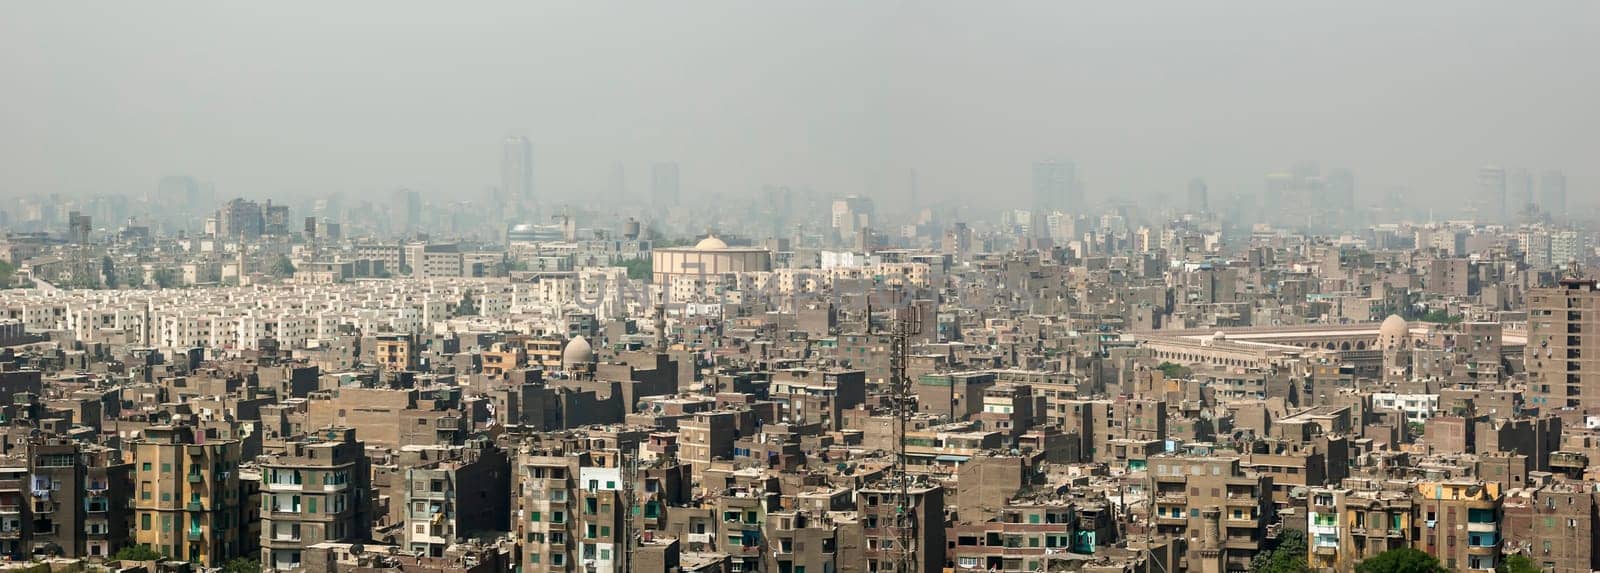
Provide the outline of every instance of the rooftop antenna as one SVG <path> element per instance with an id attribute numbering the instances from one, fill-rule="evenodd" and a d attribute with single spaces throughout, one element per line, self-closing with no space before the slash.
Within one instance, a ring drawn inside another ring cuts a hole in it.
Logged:
<path id="1" fill-rule="evenodd" d="M 896 455 L 894 476 L 899 488 L 895 522 L 897 537 L 897 572 L 913 572 L 913 564 L 917 550 L 915 546 L 917 524 L 909 494 L 911 477 L 908 473 L 907 432 L 909 421 L 915 410 L 913 402 L 914 392 L 907 374 L 910 341 L 912 334 L 920 330 L 920 318 L 915 307 L 907 306 L 898 310 L 891 335 L 891 377 L 897 428 Z"/>

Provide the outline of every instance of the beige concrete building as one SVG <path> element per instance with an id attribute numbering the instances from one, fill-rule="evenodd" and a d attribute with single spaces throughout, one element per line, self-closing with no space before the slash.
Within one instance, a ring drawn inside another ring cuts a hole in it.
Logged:
<path id="1" fill-rule="evenodd" d="M 671 284 L 679 277 L 706 279 L 732 273 L 752 271 L 770 271 L 772 267 L 772 253 L 764 248 L 732 247 L 714 236 L 709 236 L 692 247 L 670 248 L 660 248 L 652 251 L 652 282 L 664 285 Z"/>
<path id="2" fill-rule="evenodd" d="M 1529 378 L 1528 405 L 1544 409 L 1559 409 L 1568 407 L 1589 408 L 1600 406 L 1600 335 L 1600 302 L 1600 290 L 1594 280 L 1565 280 L 1556 288 L 1532 290 L 1529 295 L 1528 342 L 1525 348 L 1525 360 Z"/>

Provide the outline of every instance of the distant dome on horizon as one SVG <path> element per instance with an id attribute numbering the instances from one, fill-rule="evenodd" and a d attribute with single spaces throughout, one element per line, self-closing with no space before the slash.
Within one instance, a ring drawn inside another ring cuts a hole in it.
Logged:
<path id="1" fill-rule="evenodd" d="M 710 235 L 698 242 L 695 246 L 695 250 L 723 250 L 729 248 L 726 243 L 713 235 Z"/>

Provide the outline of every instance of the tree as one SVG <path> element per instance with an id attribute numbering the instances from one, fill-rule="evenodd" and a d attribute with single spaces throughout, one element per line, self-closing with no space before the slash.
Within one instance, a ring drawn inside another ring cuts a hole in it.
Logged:
<path id="1" fill-rule="evenodd" d="M 1356 573 L 1445 573 L 1445 569 L 1441 566 L 1437 558 L 1425 552 L 1410 548 L 1398 548 L 1386 551 L 1376 556 L 1358 563 L 1355 569 Z"/>
<path id="2" fill-rule="evenodd" d="M 639 258 L 621 261 L 621 265 L 627 269 L 627 274 L 630 279 L 639 280 L 647 280 L 652 276 L 653 268 L 653 264 L 651 260 L 647 258 Z"/>
<path id="3" fill-rule="evenodd" d="M 1273 548 L 1259 553 L 1253 558 L 1251 570 L 1256 573 L 1303 573 L 1309 570 L 1306 540 L 1302 531 L 1286 529 L 1280 532 Z"/>
<path id="4" fill-rule="evenodd" d="M 261 566 L 259 562 L 245 557 L 237 557 L 225 563 L 221 569 L 222 573 L 261 573 Z"/>
<path id="5" fill-rule="evenodd" d="M 1534 561 L 1524 555 L 1518 554 L 1510 556 L 1502 561 L 1496 569 L 1497 573 L 1542 573 L 1543 569 L 1536 565 Z"/>
<path id="6" fill-rule="evenodd" d="M 469 316 L 475 316 L 480 314 L 471 291 L 468 291 L 463 293 L 462 297 L 455 309 L 453 314 L 458 317 Z"/>
<path id="7" fill-rule="evenodd" d="M 286 278 L 291 276 L 295 273 L 296 269 L 292 262 L 287 255 L 279 255 L 270 267 L 269 272 L 274 276 L 278 278 Z"/>
<path id="8" fill-rule="evenodd" d="M 178 279 L 177 272 L 172 269 L 160 269 L 153 272 L 153 277 L 156 284 L 160 289 L 170 288 L 177 285 Z"/>
<path id="9" fill-rule="evenodd" d="M 142 544 L 126 546 L 118 550 L 113 556 L 113 560 L 124 561 L 157 561 L 164 560 L 166 556 L 150 547 Z"/>
<path id="10" fill-rule="evenodd" d="M 1181 378 L 1186 378 L 1192 374 L 1191 370 L 1181 365 L 1169 362 L 1162 362 L 1156 369 L 1162 371 L 1165 377 L 1174 379 Z"/>
<path id="11" fill-rule="evenodd" d="M 104 287 L 110 289 L 116 289 L 119 283 L 117 274 L 116 265 L 109 255 L 102 257 L 101 268 Z"/>
<path id="12" fill-rule="evenodd" d="M 1423 322 L 1443 324 L 1453 324 L 1461 322 L 1464 318 L 1461 316 L 1452 316 L 1447 310 L 1441 309 L 1427 311 L 1421 318 Z"/>

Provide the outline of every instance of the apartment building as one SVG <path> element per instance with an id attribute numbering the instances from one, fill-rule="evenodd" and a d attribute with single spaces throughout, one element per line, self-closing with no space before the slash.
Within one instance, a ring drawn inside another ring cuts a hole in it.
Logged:
<path id="1" fill-rule="evenodd" d="M 128 442 L 129 461 L 135 465 L 134 482 L 137 492 L 133 503 L 137 519 L 134 537 L 136 543 L 148 546 L 173 558 L 186 560 L 203 566 L 217 567 L 255 544 L 245 539 L 247 530 L 238 467 L 241 461 L 242 444 L 236 440 L 218 439 L 209 432 L 186 426 L 153 426 L 145 429 L 142 436 Z"/>
<path id="2" fill-rule="evenodd" d="M 1536 486 L 1507 490 L 1503 500 L 1501 530 L 1504 536 L 1503 551 L 1519 551 L 1544 570 L 1554 573 L 1585 573 L 1600 568 L 1600 551 L 1596 551 L 1594 534 L 1597 515 L 1596 493 L 1588 482 L 1555 482 Z"/>
<path id="3" fill-rule="evenodd" d="M 1422 524 L 1412 546 L 1436 556 L 1449 571 L 1478 570 L 1494 570 L 1498 563 L 1502 540 L 1501 529 L 1501 484 L 1497 482 L 1448 481 L 1444 482 L 1420 482 L 1414 485 L 1414 501 Z"/>
<path id="4" fill-rule="evenodd" d="M 299 567 L 305 547 L 324 542 L 360 542 L 368 536 L 373 519 L 371 504 L 371 471 L 362 442 L 356 439 L 355 430 L 348 428 L 332 428 L 282 444 L 282 452 L 262 457 L 259 461 L 262 487 L 261 562 L 264 570 L 284 571 Z"/>
<path id="5" fill-rule="evenodd" d="M 1410 491 L 1358 490 L 1340 487 L 1316 487 L 1309 489 L 1307 497 L 1307 540 L 1309 565 L 1318 570 L 1346 573 L 1353 571 L 1356 563 L 1389 550 L 1410 546 L 1414 528 L 1413 518 L 1415 507 Z"/>
<path id="6" fill-rule="evenodd" d="M 60 555 L 66 557 L 103 557 L 109 555 L 128 543 L 128 496 L 130 489 L 132 465 L 122 462 L 120 451 L 59 438 L 44 438 L 29 441 L 26 451 L 28 468 L 31 517 L 23 526 L 25 545 L 32 553 Z"/>
<path id="7" fill-rule="evenodd" d="M 1201 509 L 1215 508 L 1221 511 L 1219 543 L 1223 561 L 1230 569 L 1248 567 L 1251 557 L 1258 549 L 1273 515 L 1271 497 L 1272 477 L 1245 475 L 1238 457 L 1159 454 L 1148 458 L 1149 490 L 1153 500 L 1151 520 L 1157 532 L 1186 542 L 1189 561 L 1198 563 L 1203 531 L 1206 525 Z"/>
<path id="8" fill-rule="evenodd" d="M 1586 409 L 1600 407 L 1600 291 L 1595 280 L 1568 279 L 1560 282 L 1558 287 L 1533 289 L 1528 293 L 1528 337 L 1524 355 L 1528 376 L 1528 405 L 1535 407 L 1553 409 L 1572 407 Z"/>
<path id="9" fill-rule="evenodd" d="M 417 554 L 441 558 L 448 547 L 459 539 L 471 539 L 482 535 L 509 530 L 509 505 L 503 502 L 509 490 L 509 461 L 505 453 L 491 442 L 481 438 L 472 440 L 463 446 L 402 446 L 400 464 L 404 468 L 404 521 L 403 546 Z"/>
<path id="10" fill-rule="evenodd" d="M 559 450 L 536 450 L 526 449 L 518 453 L 516 461 L 516 483 L 512 491 L 517 507 L 517 516 L 513 526 L 518 539 L 523 545 L 520 566 L 523 573 L 560 572 L 576 571 L 580 564 L 570 558 L 577 541 L 573 536 L 578 524 L 575 514 L 579 474 L 579 469 L 588 463 L 587 453 L 567 454 Z"/>
<path id="11" fill-rule="evenodd" d="M 857 490 L 857 511 L 862 522 L 865 545 L 865 569 L 857 562 L 855 571 L 885 573 L 938 573 L 944 570 L 946 541 L 943 488 L 935 485 L 926 485 L 920 482 L 901 486 L 885 481 Z M 903 561 L 909 561 L 909 570 L 899 565 Z"/>

